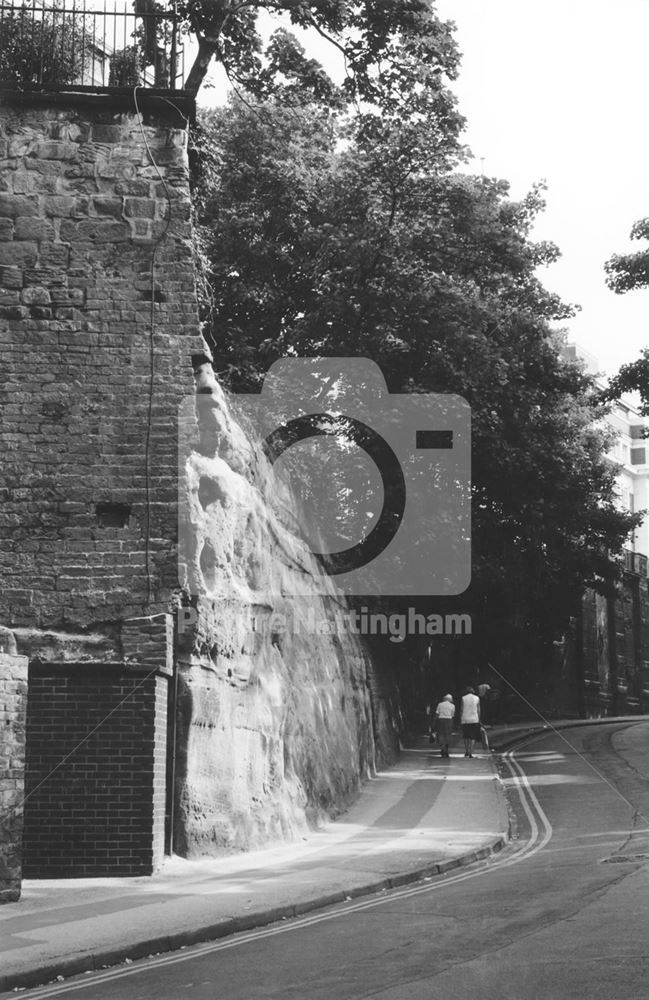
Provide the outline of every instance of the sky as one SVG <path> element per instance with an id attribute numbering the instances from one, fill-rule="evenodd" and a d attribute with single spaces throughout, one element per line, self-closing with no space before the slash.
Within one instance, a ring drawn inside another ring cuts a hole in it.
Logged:
<path id="1" fill-rule="evenodd" d="M 547 208 L 533 235 L 557 243 L 562 253 L 561 261 L 540 273 L 545 285 L 583 308 L 576 318 L 565 323 L 572 339 L 598 358 L 601 370 L 610 375 L 649 346 L 649 290 L 617 295 L 606 288 L 603 267 L 610 255 L 639 249 L 644 245 L 628 239 L 633 221 L 649 214 L 649 134 L 647 108 L 649 96 L 649 0 L 437 0 L 437 11 L 457 24 L 456 38 L 463 57 L 460 78 L 453 87 L 468 123 L 466 139 L 476 159 L 472 168 L 511 181 L 513 196 L 522 196 L 536 180 L 547 182 Z"/>
<path id="2" fill-rule="evenodd" d="M 628 239 L 633 222 L 649 213 L 649 135 L 647 105 L 649 98 L 649 0 L 436 0 L 438 14 L 457 23 L 456 39 L 463 56 L 459 79 L 452 85 L 468 125 L 464 138 L 475 158 L 469 169 L 509 180 L 513 197 L 522 197 L 536 181 L 547 183 L 546 208 L 533 233 L 533 238 L 553 240 L 562 252 L 561 260 L 539 274 L 547 287 L 582 309 L 575 318 L 565 322 L 570 338 L 598 359 L 601 372 L 612 376 L 620 365 L 634 360 L 649 343 L 649 289 L 617 295 L 605 287 L 604 263 L 611 255 L 642 248 Z M 335 74 L 327 49 L 310 46 L 311 53 Z M 206 104 L 218 100 L 220 87 L 203 93 Z"/>

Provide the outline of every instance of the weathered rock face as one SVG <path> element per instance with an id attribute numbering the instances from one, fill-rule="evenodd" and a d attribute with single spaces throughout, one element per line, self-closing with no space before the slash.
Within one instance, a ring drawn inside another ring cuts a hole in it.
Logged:
<path id="1" fill-rule="evenodd" d="M 345 606 L 303 541 L 290 530 L 291 499 L 269 495 L 278 488 L 260 449 L 252 444 L 232 418 L 224 395 L 206 364 L 198 375 L 198 406 L 189 408 L 185 437 L 184 496 L 181 502 L 181 563 L 186 593 L 194 595 L 197 615 L 192 632 L 184 636 L 179 714 L 182 735 L 177 830 L 178 844 L 187 854 L 246 848 L 273 839 L 296 836 L 311 821 L 336 814 L 354 797 L 363 778 L 373 769 L 375 752 L 368 675 L 372 666 L 358 639 L 336 628 L 335 619 Z M 300 599 L 307 578 L 318 581 L 320 596 Z M 285 521 L 275 511 L 285 505 Z"/>
<path id="2" fill-rule="evenodd" d="M 0 756 L 0 903 L 13 902 L 19 898 L 21 885 L 21 847 L 23 828 L 24 768 L 25 746 L 25 721 L 27 698 L 27 657 L 15 655 L 15 643 L 12 633 L 5 629 L 0 629 L 0 721 L 2 725 L 2 746 Z"/>

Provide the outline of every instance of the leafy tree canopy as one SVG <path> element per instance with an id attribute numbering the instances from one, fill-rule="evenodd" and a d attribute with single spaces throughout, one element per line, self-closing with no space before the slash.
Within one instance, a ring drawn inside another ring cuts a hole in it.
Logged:
<path id="1" fill-rule="evenodd" d="M 613 255 L 605 266 L 607 278 L 607 283 L 612 290 L 618 293 L 624 293 L 631 290 L 647 287 L 649 283 L 649 249 L 644 249 L 631 254 Z M 649 239 L 649 219 L 641 219 L 634 224 L 631 231 L 631 238 L 636 240 Z"/>
<path id="2" fill-rule="evenodd" d="M 268 97 L 277 72 L 287 75 L 299 73 L 329 88 L 324 73 L 317 64 L 305 58 L 300 47 L 285 32 L 264 61 L 259 26 L 260 16 L 265 13 L 284 14 L 296 28 L 313 30 L 340 52 L 344 60 L 347 75 L 341 90 L 346 98 L 361 100 L 388 112 L 397 113 L 408 97 L 416 105 L 430 91 L 442 93 L 444 78 L 456 76 L 458 56 L 450 25 L 437 19 L 431 0 L 304 0 L 180 0 L 176 7 L 198 42 L 198 54 L 186 82 L 188 91 L 197 93 L 213 59 L 222 63 L 231 80 L 259 98 Z"/>
<path id="3" fill-rule="evenodd" d="M 613 400 L 619 399 L 624 394 L 636 392 L 640 397 L 640 413 L 645 416 L 649 416 L 649 349 L 644 349 L 637 360 L 621 367 L 619 372 L 611 381 L 602 395 L 604 399 Z"/>
<path id="4" fill-rule="evenodd" d="M 473 424 L 473 584 L 458 602 L 476 618 L 482 640 L 496 648 L 518 641 L 544 649 L 574 612 L 585 584 L 605 591 L 616 575 L 608 554 L 620 552 L 635 517 L 617 511 L 614 500 L 615 471 L 605 459 L 607 441 L 594 422 L 605 413 L 591 378 L 561 359 L 558 340 L 548 325 L 572 311 L 543 288 L 537 276 L 538 265 L 556 259 L 556 246 L 530 240 L 532 221 L 544 205 L 540 187 L 518 202 L 510 199 L 506 182 L 452 172 L 453 126 L 448 136 L 443 115 L 424 121 L 407 117 L 384 122 L 371 138 L 323 100 L 304 94 L 289 107 L 274 101 L 245 105 L 240 99 L 204 117 L 195 152 L 198 231 L 210 298 L 205 304 L 206 333 L 213 346 L 217 368 L 236 390 L 256 388 L 273 360 L 290 354 L 370 357 L 381 365 L 391 392 L 455 392 L 471 403 Z"/>
<path id="5" fill-rule="evenodd" d="M 613 255 L 605 265 L 607 283 L 612 290 L 620 294 L 630 291 L 649 287 L 649 249 L 644 249 L 634 253 L 621 255 Z M 649 349 L 645 349 L 637 360 L 622 367 L 603 395 L 607 399 L 619 399 L 624 393 L 637 392 L 641 400 L 641 412 L 649 417 Z M 636 222 L 631 231 L 631 239 L 649 239 L 649 219 L 644 218 Z"/>

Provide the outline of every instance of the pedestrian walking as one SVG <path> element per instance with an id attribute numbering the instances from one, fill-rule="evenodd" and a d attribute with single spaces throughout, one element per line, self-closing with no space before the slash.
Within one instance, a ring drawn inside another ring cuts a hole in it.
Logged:
<path id="1" fill-rule="evenodd" d="M 448 694 L 438 703 L 435 714 L 435 729 L 440 746 L 441 756 L 450 758 L 449 747 L 452 735 L 453 722 L 455 714 L 455 706 L 451 695 Z"/>
<path id="2" fill-rule="evenodd" d="M 488 683 L 483 682 L 477 685 L 476 693 L 480 700 L 480 713 L 482 725 L 486 725 L 488 721 L 492 721 L 488 718 L 487 703 L 490 702 L 492 688 Z"/>
<path id="3" fill-rule="evenodd" d="M 472 750 L 475 741 L 480 741 L 481 737 L 480 726 L 480 700 L 472 687 L 468 687 L 463 695 L 461 703 L 461 720 L 462 730 L 465 747 L 465 757 L 473 757 Z"/>

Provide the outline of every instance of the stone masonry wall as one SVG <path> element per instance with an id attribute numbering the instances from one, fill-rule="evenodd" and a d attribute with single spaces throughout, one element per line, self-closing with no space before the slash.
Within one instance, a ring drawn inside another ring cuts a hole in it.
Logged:
<path id="1" fill-rule="evenodd" d="M 2 728 L 2 741 L 0 747 L 0 904 L 17 900 L 21 890 L 21 849 L 23 829 L 24 767 L 25 751 L 25 720 L 27 700 L 27 670 L 28 662 L 26 657 L 0 651 L 0 724 Z"/>
<path id="2" fill-rule="evenodd" d="M 16 106 L 7 102 L 0 109 L 0 348 L 5 362 L 0 393 L 3 451 L 0 520 L 4 542 L 0 556 L 0 622 L 19 628 L 82 630 L 89 625 L 168 610 L 176 579 L 175 540 L 177 480 L 176 416 L 179 399 L 192 388 L 191 354 L 204 350 L 198 328 L 192 252 L 185 127 L 179 115 L 163 103 L 155 113 L 111 112 L 99 97 L 92 103 L 63 106 Z"/>
<path id="3" fill-rule="evenodd" d="M 176 588 L 177 411 L 180 398 L 193 389 L 192 355 L 204 349 L 198 326 L 191 234 L 185 119 L 169 105 L 142 100 L 143 114 L 125 105 L 120 111 L 101 98 L 8 95 L 0 107 L 0 350 L 4 361 L 0 389 L 0 434 L 3 456 L 0 474 L 0 623 L 13 627 L 20 647 L 31 659 L 27 779 L 31 788 L 70 750 L 73 757 L 28 799 L 25 826 L 25 867 L 31 875 L 142 874 L 160 865 L 164 848 L 167 675 L 173 668 L 172 604 Z M 155 670 L 144 687 L 133 686 L 132 670 Z M 50 676 L 41 662 L 69 661 Z M 98 727 L 91 740 L 94 760 L 83 737 Z M 115 715 L 109 714 L 124 697 L 124 707 Z"/>
<path id="4" fill-rule="evenodd" d="M 230 417 L 224 395 L 214 380 L 199 329 L 191 233 L 186 121 L 169 104 L 140 92 L 141 113 L 107 95 L 9 95 L 0 106 L 0 347 L 5 363 L 0 388 L 2 467 L 0 474 L 0 622 L 14 629 L 20 652 L 30 655 L 35 684 L 48 684 L 47 663 L 68 664 L 79 684 L 85 671 L 90 682 L 74 705 L 74 733 L 88 732 L 97 706 L 112 707 L 126 672 L 149 668 L 161 675 L 180 669 L 174 846 L 179 852 L 210 854 L 296 835 L 321 817 L 334 815 L 351 801 L 376 762 L 366 653 L 355 636 L 280 634 L 267 626 L 274 611 L 292 613 L 290 594 L 300 594 L 300 581 L 317 567 L 273 513 L 259 451 Z M 153 782 L 151 865 L 160 858 L 160 818 L 164 810 L 161 690 L 151 688 L 148 695 L 158 706 L 146 748 L 147 781 Z M 178 417 L 181 400 L 195 400 L 194 367 L 202 365 L 198 392 L 210 395 L 210 419 L 199 427 L 202 442 L 178 468 Z M 197 547 L 178 578 L 178 489 Z M 393 720 L 377 721 L 384 760 L 397 750 Z M 172 623 L 179 605 L 194 610 L 197 619 L 176 641 Z M 330 585 L 314 610 L 325 618 L 341 601 Z M 76 871 L 89 873 L 94 863 L 85 846 Z M 118 738 L 108 725 L 106 751 L 110 755 Z M 207 500 L 200 486 L 206 482 L 217 490 Z M 240 624 L 264 619 L 260 631 Z M 36 871 L 36 851 L 30 846 L 29 865 Z M 212 387 L 200 386 L 208 370 Z"/>

